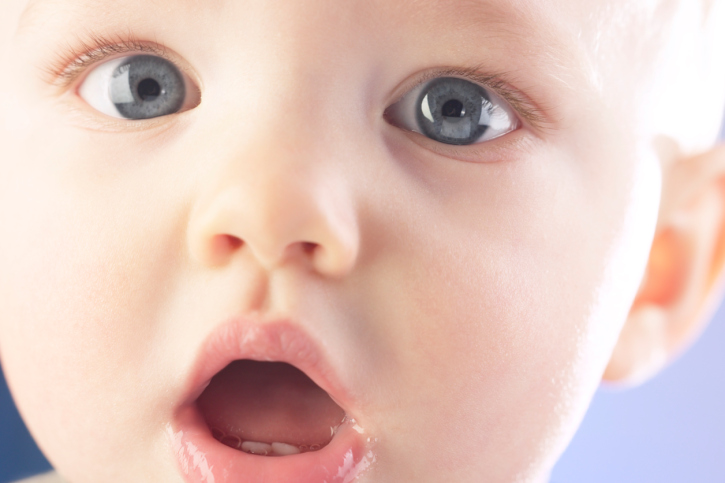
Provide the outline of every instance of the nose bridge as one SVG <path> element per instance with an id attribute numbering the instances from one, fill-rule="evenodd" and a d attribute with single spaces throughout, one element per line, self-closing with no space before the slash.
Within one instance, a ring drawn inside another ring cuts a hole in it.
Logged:
<path id="1" fill-rule="evenodd" d="M 357 220 L 349 173 L 345 166 L 346 133 L 350 135 L 350 93 L 357 91 L 350 83 L 361 78 L 354 69 L 336 69 L 335 60 L 350 46 L 330 39 L 347 37 L 338 23 L 324 33 L 301 23 L 300 19 L 273 8 L 275 2 L 256 4 L 260 15 L 272 15 L 286 35 L 275 36 L 259 33 L 265 40 L 251 53 L 228 52 L 226 63 L 203 102 L 196 145 L 191 148 L 207 161 L 200 179 L 201 193 L 192 213 L 189 228 L 189 246 L 195 259 L 219 266 L 237 255 L 252 257 L 267 270 L 295 260 L 302 260 L 328 275 L 346 273 L 354 265 L 358 250 Z M 322 25 L 330 25 L 327 12 L 314 20 Z"/>
<path id="2" fill-rule="evenodd" d="M 216 58 L 225 67 L 219 70 L 219 90 L 214 95 L 214 102 L 226 102 L 240 113 L 247 113 L 246 122 L 252 121 L 260 116 L 278 121 L 297 130 L 314 125 L 316 116 L 329 118 L 343 105 L 348 105 L 351 96 L 360 95 L 360 87 L 370 69 L 368 64 L 376 59 L 376 54 L 371 51 L 370 41 L 364 41 L 364 33 L 370 29 L 366 1 L 346 0 L 344 8 L 339 8 L 339 0 L 314 0 L 310 2 L 289 2 L 285 0 L 255 0 L 233 4 L 246 23 L 237 27 L 244 30 L 239 43 L 254 48 L 240 49 L 234 42 L 227 42 L 219 47 L 223 53 Z M 232 39 L 241 36 L 236 30 L 225 32 Z M 351 58 L 360 59 L 351 63 Z"/>

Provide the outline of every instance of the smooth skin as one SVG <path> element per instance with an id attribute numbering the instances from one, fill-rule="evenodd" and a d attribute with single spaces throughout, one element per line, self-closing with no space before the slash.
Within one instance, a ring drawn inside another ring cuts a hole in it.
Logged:
<path id="1" fill-rule="evenodd" d="M 258 314 L 294 318 L 317 340 L 354 396 L 357 422 L 376 439 L 376 463 L 359 482 L 544 482 L 574 433 L 600 381 L 637 382 L 655 373 L 700 331 L 718 294 L 725 251 L 723 240 L 725 151 L 713 147 L 725 99 L 723 2 L 630 0 L 258 0 L 205 2 L 192 0 L 4 0 L 0 8 L 1 86 L 0 119 L 0 357 L 11 391 L 34 437 L 57 471 L 69 482 L 181 482 L 164 430 L 183 396 L 183 385 L 203 338 L 231 315 Z M 47 72 L 61 54 L 66 57 L 93 33 L 116 38 L 130 33 L 137 39 L 162 44 L 202 94 L 198 107 L 143 123 L 114 120 L 94 110 L 77 94 L 88 69 L 62 88 Z M 535 115 L 519 115 L 522 127 L 497 139 L 470 146 L 446 146 L 387 122 L 383 112 L 428 72 L 474 66 L 486 73 L 505 73 L 509 87 Z"/>

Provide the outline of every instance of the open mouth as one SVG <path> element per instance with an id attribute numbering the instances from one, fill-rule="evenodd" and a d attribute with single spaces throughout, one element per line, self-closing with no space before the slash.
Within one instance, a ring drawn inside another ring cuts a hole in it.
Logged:
<path id="1" fill-rule="evenodd" d="M 201 345 L 195 362 L 191 369 L 172 419 L 165 427 L 169 445 L 185 483 L 241 483 L 271 481 L 278 483 L 349 483 L 368 470 L 376 459 L 371 446 L 378 440 L 370 437 L 355 419 L 356 401 L 318 343 L 297 324 L 289 320 L 233 317 L 215 328 Z"/>
<path id="2" fill-rule="evenodd" d="M 329 444 L 338 429 L 345 422 L 346 412 L 333 401 L 329 394 L 315 383 L 301 370 L 290 364 L 282 362 L 268 362 L 244 359 L 233 361 L 215 375 L 197 400 L 197 406 L 214 438 L 227 446 L 251 454 L 267 456 L 286 456 L 320 450 Z"/>

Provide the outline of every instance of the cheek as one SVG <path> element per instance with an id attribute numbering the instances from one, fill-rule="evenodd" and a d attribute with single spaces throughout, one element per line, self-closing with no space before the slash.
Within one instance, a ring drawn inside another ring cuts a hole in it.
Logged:
<path id="1" fill-rule="evenodd" d="M 78 149 L 82 142 L 73 132 L 56 133 L 48 127 L 45 142 L 18 146 L 25 154 L 21 169 L 13 169 L 7 184 L 13 186 L 0 196 L 0 351 L 9 382 L 25 419 L 42 447 L 51 455 L 65 455 L 65 448 L 74 448 L 75 456 L 63 456 L 69 460 L 78 459 L 84 442 L 115 447 L 116 458 L 138 446 L 133 442 L 148 428 L 155 402 L 146 400 L 148 392 L 141 390 L 149 377 L 146 369 L 155 365 L 153 348 L 161 335 L 158 326 L 150 322 L 163 307 L 167 285 L 162 283 L 175 268 L 173 258 L 178 256 L 177 240 L 173 239 L 177 217 L 165 207 L 170 203 L 163 190 L 149 190 L 137 177 L 132 185 L 130 177 L 102 178 L 91 175 L 77 176 L 70 167 L 105 162 L 105 158 L 88 149 Z M 134 430 L 113 433 L 118 426 Z M 102 410 L 110 405 L 116 408 L 112 413 Z M 95 448 L 88 448 L 87 454 L 97 454 Z M 161 218 L 163 224 L 150 222 Z M 122 155 L 113 160 L 123 162 Z"/>
<path id="2" fill-rule="evenodd" d="M 566 164 L 572 160 L 538 159 L 535 166 L 522 162 L 508 170 L 492 167 L 474 181 L 458 180 L 460 194 L 440 202 L 422 199 L 408 200 L 406 206 L 418 206 L 428 217 L 420 217 L 405 239 L 417 241 L 398 254 L 400 278 L 392 278 L 379 292 L 401 295 L 389 320 L 389 335 L 398 345 L 386 371 L 389 383 L 408 399 L 385 408 L 388 415 L 398 413 L 411 440 L 439 441 L 426 457 L 452 472 L 470 466 L 470 452 L 460 450 L 463 444 L 481 454 L 480 466 L 499 468 L 504 476 L 514 469 L 549 463 L 567 443 L 591 399 L 635 292 L 646 256 L 652 221 L 656 218 L 656 201 L 639 203 L 626 191 L 633 185 L 613 176 L 594 192 L 588 184 L 596 184 L 602 176 L 579 179 Z M 631 180 L 632 172 L 623 169 L 620 176 Z M 500 459 L 502 452 L 516 457 Z M 644 189 L 637 182 L 634 190 Z"/>

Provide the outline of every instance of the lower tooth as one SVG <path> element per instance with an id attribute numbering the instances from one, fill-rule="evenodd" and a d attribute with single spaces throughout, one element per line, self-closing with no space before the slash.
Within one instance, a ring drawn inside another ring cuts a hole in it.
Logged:
<path id="1" fill-rule="evenodd" d="M 264 443 L 248 441 L 246 441 L 241 444 L 241 449 L 246 452 L 253 454 L 262 455 L 267 455 L 272 453 L 272 445 Z"/>
<path id="2" fill-rule="evenodd" d="M 272 449 L 276 455 L 284 456 L 287 455 L 300 454 L 300 449 L 292 445 L 281 443 L 276 442 L 271 445 Z"/>

